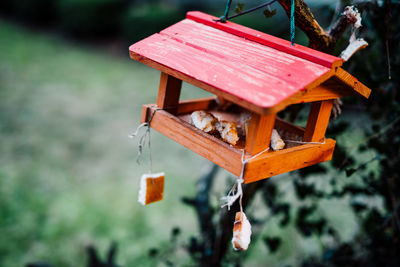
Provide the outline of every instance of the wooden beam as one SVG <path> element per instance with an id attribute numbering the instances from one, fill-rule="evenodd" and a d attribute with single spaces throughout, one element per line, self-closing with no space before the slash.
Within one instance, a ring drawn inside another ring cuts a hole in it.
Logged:
<path id="1" fill-rule="evenodd" d="M 326 130 L 328 125 L 331 112 L 333 104 L 333 100 L 325 100 L 323 101 L 312 102 L 311 106 L 308 119 L 303 138 L 303 142 L 320 142 L 324 139 Z"/>
<path id="2" fill-rule="evenodd" d="M 305 129 L 304 128 L 293 124 L 282 119 L 278 117 L 276 117 L 275 124 L 275 129 L 280 128 L 287 131 L 288 132 L 293 133 L 299 136 L 303 136 L 304 134 Z"/>
<path id="3" fill-rule="evenodd" d="M 216 98 L 214 95 L 213 97 L 209 97 L 196 99 L 184 100 L 179 102 L 178 108 L 176 113 L 179 115 L 182 114 L 190 113 L 194 111 L 201 110 L 209 110 L 213 108 L 217 105 Z"/>
<path id="4" fill-rule="evenodd" d="M 245 151 L 251 155 L 254 155 L 266 149 L 270 144 L 270 140 L 275 121 L 276 114 L 268 115 L 262 115 L 255 113 L 253 113 L 248 130 L 246 137 Z"/>
<path id="5" fill-rule="evenodd" d="M 336 73 L 336 77 L 349 86 L 355 91 L 362 96 L 368 99 L 371 92 L 371 90 L 363 84 L 350 74 L 341 68 L 337 68 Z"/>
<path id="6" fill-rule="evenodd" d="M 324 144 L 306 144 L 271 152 L 272 153 L 264 153 L 252 160 L 247 165 L 244 176 L 244 180 L 246 184 L 295 170 L 317 164 L 318 163 L 331 160 L 336 142 L 332 139 L 326 139 Z"/>
<path id="7" fill-rule="evenodd" d="M 140 123 L 148 122 L 149 118 L 149 114 L 150 110 L 148 106 L 149 105 L 145 105 L 143 106 L 142 107 L 142 111 L 140 121 Z"/>
<path id="8" fill-rule="evenodd" d="M 161 74 L 159 88 L 157 99 L 157 107 L 167 110 L 171 113 L 175 114 L 179 103 L 180 91 L 181 93 L 182 80 L 176 78 L 161 71 Z"/>

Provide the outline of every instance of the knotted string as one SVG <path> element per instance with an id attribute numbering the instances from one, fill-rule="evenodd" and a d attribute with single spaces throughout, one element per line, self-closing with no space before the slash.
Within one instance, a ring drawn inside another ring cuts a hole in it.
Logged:
<path id="1" fill-rule="evenodd" d="M 291 45 L 294 46 L 295 32 L 295 0 L 292 0 L 291 8 L 290 23 L 290 31 Z"/>
<path id="2" fill-rule="evenodd" d="M 245 151 L 243 148 L 242 153 L 241 160 L 242 164 L 241 171 L 240 175 L 231 189 L 228 193 L 227 196 L 221 198 L 221 200 L 225 203 L 220 207 L 222 208 L 226 206 L 228 206 L 228 210 L 230 210 L 230 208 L 239 197 L 239 202 L 241 214 L 243 213 L 242 202 L 243 193 L 242 184 L 244 183 L 244 179 L 243 178 L 246 166 L 248 163 L 250 161 L 267 151 L 270 150 L 268 146 L 266 149 L 247 159 L 244 159 L 245 155 Z"/>
<path id="3" fill-rule="evenodd" d="M 151 139 L 150 124 L 156 112 L 157 111 L 161 109 L 159 108 L 155 108 L 157 109 L 154 109 L 148 121 L 143 123 L 138 126 L 135 132 L 130 135 L 129 134 L 129 138 L 133 138 L 137 136 L 138 135 L 141 128 L 146 127 L 147 127 L 145 131 L 139 139 L 138 144 L 138 153 L 136 161 L 138 165 L 139 163 L 140 165 L 140 158 L 142 154 L 143 150 L 144 145 L 145 147 L 146 142 L 146 138 L 148 139 L 149 157 L 149 161 L 150 175 L 152 172 L 152 165 L 151 144 Z"/>
<path id="4" fill-rule="evenodd" d="M 246 166 L 248 162 L 259 156 L 265 152 L 269 150 L 269 147 L 264 150 L 253 156 L 252 157 L 245 160 L 244 158 L 245 156 L 245 150 L 243 149 L 241 158 L 242 166 L 240 175 L 231 189 L 228 193 L 227 196 L 221 198 L 221 200 L 225 203 L 220 207 L 222 208 L 226 206 L 228 206 L 228 210 L 230 210 L 230 208 L 239 197 L 239 199 L 240 211 L 243 212 L 242 203 L 242 199 L 243 193 L 242 184 L 244 183 L 244 179 L 243 178 Z M 308 142 L 292 140 L 284 140 L 284 142 L 296 143 L 303 144 L 325 144 L 326 139 L 324 138 L 323 142 Z"/>

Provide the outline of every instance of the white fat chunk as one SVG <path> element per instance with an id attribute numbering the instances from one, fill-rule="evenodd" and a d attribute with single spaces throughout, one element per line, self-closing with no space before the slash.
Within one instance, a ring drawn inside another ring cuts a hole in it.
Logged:
<path id="1" fill-rule="evenodd" d="M 219 120 L 216 127 L 222 139 L 230 144 L 235 145 L 239 139 L 236 125 L 234 122 L 220 121 Z"/>
<path id="2" fill-rule="evenodd" d="M 285 147 L 285 143 L 284 142 L 280 136 L 277 130 L 275 129 L 273 129 L 271 137 L 271 148 L 275 151 L 283 149 Z"/>
<path id="3" fill-rule="evenodd" d="M 236 215 L 233 231 L 232 245 L 235 250 L 247 250 L 250 243 L 252 231 L 251 230 L 251 225 L 246 216 L 244 213 L 237 212 Z"/>
<path id="4" fill-rule="evenodd" d="M 191 115 L 192 124 L 197 128 L 205 132 L 211 132 L 215 130 L 215 124 L 218 120 L 210 113 L 208 113 L 204 111 L 194 111 Z"/>

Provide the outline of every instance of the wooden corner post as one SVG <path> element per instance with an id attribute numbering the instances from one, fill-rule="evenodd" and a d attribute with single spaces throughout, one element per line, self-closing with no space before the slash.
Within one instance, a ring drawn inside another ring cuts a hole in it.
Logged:
<path id="1" fill-rule="evenodd" d="M 304 142 L 321 142 L 325 136 L 325 133 L 328 125 L 333 104 L 333 100 L 325 100 L 321 101 L 313 102 L 311 105 L 310 111 L 303 139 Z"/>
<path id="2" fill-rule="evenodd" d="M 246 140 L 245 151 L 251 155 L 254 155 L 268 148 L 270 144 L 270 140 L 275 121 L 276 114 L 268 115 L 262 115 L 255 113 L 253 113 L 248 130 L 248 132 L 246 136 Z"/>
<path id="3" fill-rule="evenodd" d="M 157 106 L 173 114 L 176 113 L 179 102 L 180 92 L 181 92 L 182 80 L 176 78 L 161 71 L 161 73 L 159 88 L 157 99 Z"/>

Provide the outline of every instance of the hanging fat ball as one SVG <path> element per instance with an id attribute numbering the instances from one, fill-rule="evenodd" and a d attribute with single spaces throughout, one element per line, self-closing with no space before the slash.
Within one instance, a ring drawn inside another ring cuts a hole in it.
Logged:
<path id="1" fill-rule="evenodd" d="M 252 234 L 251 229 L 251 225 L 246 216 L 244 212 L 237 212 L 235 216 L 235 220 L 233 229 L 233 233 L 232 244 L 234 249 L 237 250 L 247 250 L 250 243 L 251 235 Z"/>
<path id="2" fill-rule="evenodd" d="M 138 202 L 142 204 L 142 205 L 146 205 L 154 202 L 161 201 L 163 198 L 164 185 L 165 173 L 161 172 L 163 173 L 147 174 L 143 174 L 141 178 Z"/>

